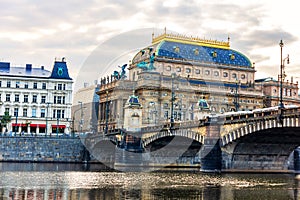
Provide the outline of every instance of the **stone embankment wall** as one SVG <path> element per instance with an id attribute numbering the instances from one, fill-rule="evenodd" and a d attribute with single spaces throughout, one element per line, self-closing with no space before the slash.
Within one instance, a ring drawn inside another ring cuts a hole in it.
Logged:
<path id="1" fill-rule="evenodd" d="M 39 137 L 0 137 L 0 161 L 32 162 L 82 162 L 88 160 L 88 154 L 84 146 L 79 138 L 61 138 Z"/>

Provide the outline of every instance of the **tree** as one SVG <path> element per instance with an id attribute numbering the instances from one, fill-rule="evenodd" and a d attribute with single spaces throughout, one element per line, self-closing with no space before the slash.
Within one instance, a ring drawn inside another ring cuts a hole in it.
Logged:
<path id="1" fill-rule="evenodd" d="M 2 115 L 1 124 L 1 128 L 4 127 L 6 127 L 7 130 L 7 125 L 10 121 L 11 123 L 11 115 L 10 117 L 9 112 L 5 112 L 4 115 L 3 117 Z"/>

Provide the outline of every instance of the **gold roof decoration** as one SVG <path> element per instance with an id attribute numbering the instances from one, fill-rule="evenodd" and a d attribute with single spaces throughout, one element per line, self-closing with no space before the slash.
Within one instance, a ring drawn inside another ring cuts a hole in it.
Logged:
<path id="1" fill-rule="evenodd" d="M 184 35 L 178 34 L 166 33 L 166 30 L 164 33 L 156 37 L 155 38 L 153 33 L 152 36 L 152 44 L 155 44 L 165 40 L 167 41 L 178 42 L 182 43 L 189 44 L 204 46 L 219 48 L 228 49 L 230 48 L 230 45 L 229 38 L 227 42 L 214 40 L 202 39 L 198 37 L 189 37 Z"/>

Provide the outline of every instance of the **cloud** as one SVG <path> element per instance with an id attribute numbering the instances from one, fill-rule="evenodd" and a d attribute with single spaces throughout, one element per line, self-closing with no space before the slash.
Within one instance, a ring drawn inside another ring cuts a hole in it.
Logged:
<path id="1" fill-rule="evenodd" d="M 79 68 L 89 57 L 93 49 L 109 40 L 111 48 L 102 53 L 109 58 L 115 58 L 114 50 L 119 49 L 130 48 L 132 41 L 128 40 L 120 41 L 117 36 L 125 32 L 141 28 L 151 28 L 136 37 L 137 43 L 142 43 L 146 46 L 150 44 L 151 34 L 153 29 L 157 35 L 165 27 L 169 30 L 183 34 L 221 40 L 226 40 L 230 35 L 232 48 L 241 52 L 257 63 L 266 62 L 273 56 L 268 53 L 259 53 L 263 50 L 274 47 L 281 38 L 288 43 L 295 43 L 298 39 L 295 34 L 284 30 L 282 26 L 265 26 L 265 20 L 271 8 L 268 4 L 258 1 L 244 2 L 220 1 L 214 0 L 208 1 L 200 0 L 182 1 L 178 0 L 172 1 L 147 0 L 143 1 L 101 0 L 101 2 L 90 0 L 83 1 L 79 0 L 70 0 L 60 1 L 56 0 L 43 2 L 26 0 L 22 1 L 12 0 L 1 0 L 2 9 L 0 19 L 1 27 L 0 40 L 1 44 L 0 49 L 1 58 L 11 62 L 24 63 L 29 61 L 38 64 L 52 65 L 54 57 L 67 57 L 70 63 L 69 68 L 74 77 L 79 70 Z M 111 52 L 113 56 L 106 55 Z M 110 38 L 116 39 L 112 42 Z"/>

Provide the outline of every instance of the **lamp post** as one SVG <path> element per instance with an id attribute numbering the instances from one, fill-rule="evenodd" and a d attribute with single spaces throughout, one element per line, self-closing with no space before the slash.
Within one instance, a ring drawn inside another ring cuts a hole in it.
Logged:
<path id="1" fill-rule="evenodd" d="M 81 115 L 80 126 L 80 131 L 82 134 L 83 126 L 83 107 L 81 106 L 84 104 L 80 101 L 77 102 L 80 104 Z"/>
<path id="2" fill-rule="evenodd" d="M 109 111 L 109 107 L 108 94 L 109 94 L 107 90 L 106 93 L 106 104 L 105 117 L 105 121 L 106 119 L 105 124 L 105 135 L 107 135 L 108 131 L 108 123 Z"/>
<path id="3" fill-rule="evenodd" d="M 18 123 L 18 112 L 16 112 L 16 121 L 15 132 L 15 136 L 17 136 L 16 132 L 17 133 L 18 126 L 17 121 Z"/>
<path id="4" fill-rule="evenodd" d="M 49 105 L 52 103 L 48 102 L 47 101 L 46 113 L 47 111 L 46 116 L 46 125 L 45 132 L 45 136 L 47 136 L 48 132 L 48 115 L 49 111 L 48 113 Z"/>
<path id="5" fill-rule="evenodd" d="M 288 65 L 289 63 L 289 55 L 287 55 L 287 57 L 283 59 L 282 56 L 282 49 L 284 45 L 283 41 L 281 39 L 279 45 L 280 46 L 281 54 L 280 53 L 281 57 L 280 70 L 280 99 L 279 108 L 284 108 L 283 99 L 283 82 L 285 74 L 284 73 L 284 63 L 286 60 Z"/>
<path id="6" fill-rule="evenodd" d="M 170 128 L 172 129 L 174 125 L 174 104 L 175 96 L 174 87 L 174 83 L 175 73 L 172 73 L 171 78 L 171 109 L 170 124 Z"/>
<path id="7" fill-rule="evenodd" d="M 236 112 L 239 111 L 239 96 L 238 92 L 239 82 L 236 78 L 236 86 L 235 90 L 236 88 L 235 93 L 235 99 L 234 103 Z"/>
<path id="8" fill-rule="evenodd" d="M 57 116 L 57 122 L 56 133 L 56 137 L 58 137 L 59 127 L 59 116 Z"/>

